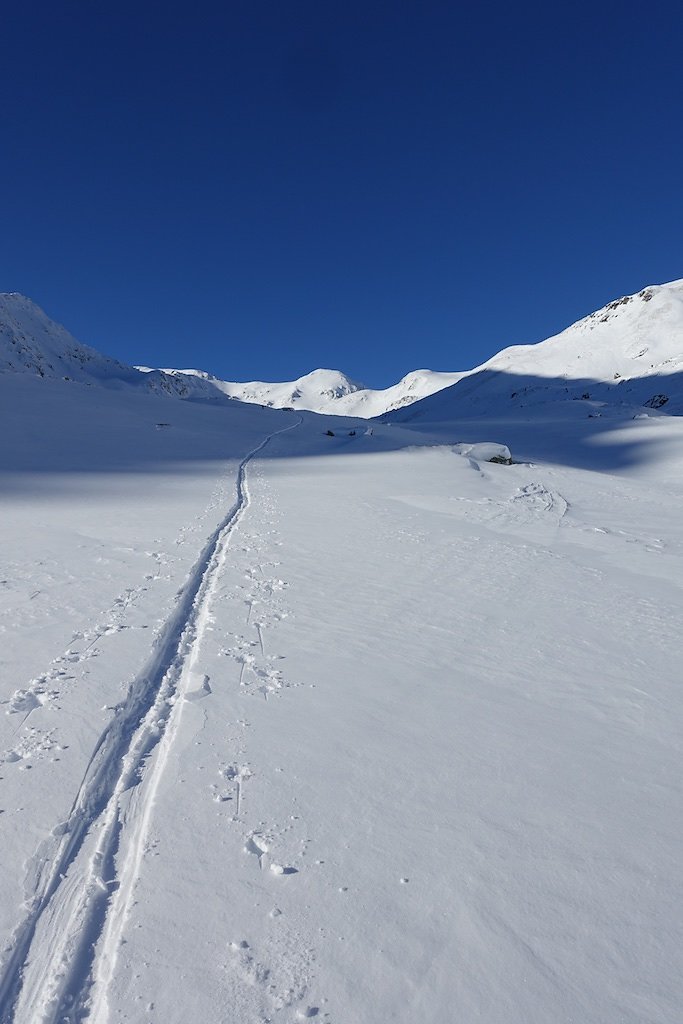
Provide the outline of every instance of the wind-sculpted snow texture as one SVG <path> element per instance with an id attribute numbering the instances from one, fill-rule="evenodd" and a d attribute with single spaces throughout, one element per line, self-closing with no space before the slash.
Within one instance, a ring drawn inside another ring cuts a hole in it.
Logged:
<path id="1" fill-rule="evenodd" d="M 672 1024 L 683 1007 L 680 628 L 683 611 L 683 426 L 663 409 L 557 400 L 530 409 L 490 400 L 489 415 L 385 425 L 225 402 L 187 403 L 137 389 L 116 391 L 22 373 L 0 375 L 0 476 L 3 522 L 0 575 L 0 1010 L 1 1024 L 187 1024 L 264 1024 L 453 1021 L 608 1024 Z M 513 465 L 483 461 L 508 447 Z"/>

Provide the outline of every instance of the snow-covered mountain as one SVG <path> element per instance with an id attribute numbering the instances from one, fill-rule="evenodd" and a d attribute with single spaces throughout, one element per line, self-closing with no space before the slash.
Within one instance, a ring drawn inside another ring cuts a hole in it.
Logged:
<path id="1" fill-rule="evenodd" d="M 129 386 L 183 398 L 219 399 L 223 397 L 274 408 L 291 408 L 335 415 L 374 417 L 416 401 L 456 382 L 463 374 L 418 370 L 408 374 L 395 385 L 384 390 L 367 389 L 338 370 L 318 369 L 293 381 L 278 383 L 255 381 L 243 383 L 222 380 L 202 370 L 157 369 L 140 366 L 129 366 L 79 342 L 62 326 L 54 321 L 30 299 L 18 293 L 0 293 L 0 371 L 13 371 L 107 387 Z"/>
<path id="2" fill-rule="evenodd" d="M 0 298 L 0 369 L 35 374 L 39 376 L 78 380 L 89 383 L 100 383 L 116 380 L 129 383 L 136 379 L 133 369 L 78 342 L 66 329 L 49 318 L 40 307 L 24 296 L 17 293 L 1 293 Z"/>
<path id="3" fill-rule="evenodd" d="M 339 370 L 318 369 L 294 381 L 277 383 L 254 381 L 241 383 L 221 380 L 205 371 L 192 369 L 178 370 L 164 368 L 164 372 L 180 380 L 188 378 L 192 381 L 201 380 L 227 396 L 245 402 L 275 408 L 287 408 L 304 409 L 319 412 L 327 412 L 342 399 L 360 391 L 362 386 L 353 381 Z"/>
<path id="4" fill-rule="evenodd" d="M 449 418 L 455 406 L 466 400 L 472 411 L 486 413 L 501 402 L 521 405 L 567 398 L 635 405 L 668 406 L 668 411 L 683 411 L 683 279 L 668 284 L 646 287 L 636 294 L 617 299 L 554 336 L 537 344 L 508 347 L 471 371 L 442 373 L 426 370 L 414 370 L 396 384 L 384 390 L 366 389 L 336 370 L 318 370 L 295 381 L 281 384 L 254 382 L 241 384 L 222 381 L 200 371 L 164 371 L 169 374 L 200 377 L 231 397 L 268 406 L 311 410 L 319 413 L 374 418 L 393 412 L 392 419 Z"/>
<path id="5" fill-rule="evenodd" d="M 570 399 L 667 408 L 671 412 L 683 412 L 683 279 L 669 284 L 647 287 L 634 295 L 621 297 L 542 343 L 506 348 L 473 370 L 453 373 L 415 370 L 386 390 L 365 388 L 338 370 L 318 369 L 293 381 L 276 383 L 255 381 L 241 383 L 223 380 L 201 370 L 154 369 L 127 366 L 80 343 L 27 298 L 17 294 L 0 294 L 0 370 L 18 371 L 109 387 L 130 386 L 182 398 L 229 399 L 270 407 L 312 411 L 321 414 L 372 418 L 392 414 L 392 420 L 444 420 L 467 407 L 468 413 L 488 414 L 494 408 Z"/>
<path id="6" fill-rule="evenodd" d="M 221 380 L 203 371 L 165 369 L 164 373 L 181 378 L 201 379 L 231 398 L 275 408 L 289 408 L 312 411 L 323 414 L 372 418 L 403 407 L 457 382 L 467 374 L 437 372 L 425 369 L 413 371 L 389 388 L 376 390 L 365 388 L 338 370 L 318 369 L 291 382 L 273 383 L 258 381 L 240 383 Z"/>
<path id="7" fill-rule="evenodd" d="M 683 944 L 680 625 L 683 614 L 683 418 L 615 403 L 599 418 L 597 401 L 557 401 L 592 378 L 608 397 L 640 381 L 672 391 L 676 380 L 677 285 L 611 307 L 544 345 L 518 351 L 413 408 L 437 405 L 430 418 L 394 423 L 329 419 L 231 400 L 208 379 L 194 381 L 215 401 L 177 401 L 157 384 L 190 388 L 191 376 L 141 374 L 38 326 L 34 312 L 4 318 L 0 380 L 0 1024 L 247 1022 L 349 1024 L 419 1021 L 668 1024 L 681 1020 Z M 630 358 L 639 375 L 618 383 Z M 508 445 L 515 461 L 492 462 Z"/>
<path id="8" fill-rule="evenodd" d="M 419 369 L 406 374 L 398 383 L 383 390 L 375 390 L 365 389 L 354 394 L 351 399 L 343 399 L 344 413 L 365 418 L 376 417 L 412 404 L 428 396 L 453 385 L 466 376 L 468 371 L 462 372 L 439 372 L 426 369 Z"/>
<path id="9" fill-rule="evenodd" d="M 567 399 L 649 406 L 677 413 L 683 412 L 683 279 L 663 285 L 647 287 L 635 294 L 617 299 L 558 334 L 540 343 L 506 348 L 467 374 L 455 385 L 399 414 L 399 418 L 440 420 L 458 411 L 489 413 L 491 409 Z"/>
<path id="10" fill-rule="evenodd" d="M 214 388 L 205 381 L 187 379 L 155 370 L 143 373 L 138 369 L 107 356 L 75 339 L 64 327 L 53 320 L 33 301 L 18 293 L 0 293 L 0 372 L 15 372 L 109 388 L 127 387 L 184 398 L 197 395 L 208 398 L 219 396 Z"/>

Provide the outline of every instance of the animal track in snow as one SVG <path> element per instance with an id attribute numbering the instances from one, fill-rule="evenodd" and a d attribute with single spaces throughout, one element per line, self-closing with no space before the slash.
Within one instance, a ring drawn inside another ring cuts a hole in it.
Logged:
<path id="1" fill-rule="evenodd" d="M 291 864 L 284 864 L 272 859 L 271 853 L 273 841 L 271 834 L 253 830 L 245 839 L 244 851 L 257 857 L 261 871 L 269 870 L 274 876 L 291 876 L 299 873 L 299 869 Z"/>
<path id="2" fill-rule="evenodd" d="M 33 711 L 44 706 L 56 708 L 56 702 L 59 695 L 58 689 L 50 684 L 54 682 L 58 676 L 65 673 L 55 673 L 41 675 L 32 680 L 28 687 L 16 690 L 10 699 L 4 703 L 8 705 L 6 711 L 7 715 L 19 714 L 23 716 L 16 731 L 24 724 Z"/>
<path id="3" fill-rule="evenodd" d="M 220 653 L 233 658 L 240 666 L 238 681 L 244 692 L 249 692 L 255 689 L 267 696 L 269 693 L 277 691 L 286 685 L 281 671 L 272 667 L 272 661 L 281 660 L 281 656 L 265 654 L 263 639 L 263 624 L 255 622 L 256 638 L 249 640 L 241 636 L 236 638 L 237 642 L 231 647 L 222 649 Z"/>

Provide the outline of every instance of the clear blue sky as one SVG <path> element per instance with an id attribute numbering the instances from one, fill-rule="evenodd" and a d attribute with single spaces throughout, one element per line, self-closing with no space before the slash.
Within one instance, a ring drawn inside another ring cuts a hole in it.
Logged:
<path id="1" fill-rule="evenodd" d="M 620 294 L 683 275 L 683 12 L 679 3 L 588 3 L 324 2 L 101 3 L 27 1 L 3 8 L 0 54 L 0 290 L 25 292 L 85 342 L 131 363 L 202 367 L 228 379 L 291 379 L 319 365 L 337 367 L 375 387 L 390 384 L 411 368 L 467 369 L 509 344 L 538 341 Z"/>

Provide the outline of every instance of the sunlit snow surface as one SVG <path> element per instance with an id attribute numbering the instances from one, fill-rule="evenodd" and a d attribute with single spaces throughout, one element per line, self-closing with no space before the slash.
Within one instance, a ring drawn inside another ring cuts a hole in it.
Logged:
<path id="1" fill-rule="evenodd" d="M 183 388 L 189 392 L 201 387 L 245 401 L 280 407 L 288 406 L 324 413 L 369 418 L 398 413 L 401 420 L 436 418 L 440 421 L 451 416 L 456 405 L 460 415 L 489 415 L 492 399 L 507 408 L 527 407 L 554 400 L 577 399 L 664 407 L 670 413 L 683 414 L 683 279 L 662 285 L 650 286 L 633 295 L 620 297 L 540 344 L 507 347 L 473 370 L 456 373 L 441 373 L 417 369 L 386 390 L 363 389 L 337 370 L 317 370 L 295 381 L 279 384 L 252 382 L 243 384 L 221 381 L 201 371 L 166 371 L 161 380 L 165 387 Z"/>
<path id="2" fill-rule="evenodd" d="M 422 428 L 335 420 L 235 404 L 206 405 L 6 373 L 0 380 L 2 543 L 0 569 L 0 939 L 0 1021 L 21 1024 L 69 1021 L 235 1024 L 477 1022 L 488 1024 L 672 1024 L 683 1015 L 680 624 L 683 619 L 683 429 L 681 419 L 614 407 L 591 419 L 587 403 L 570 402 Z M 508 445 L 514 465 L 481 463 L 469 445 Z"/>

